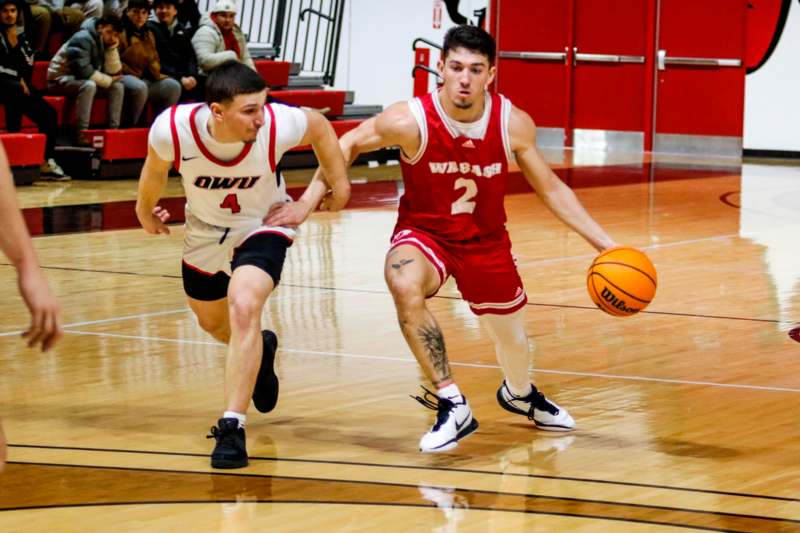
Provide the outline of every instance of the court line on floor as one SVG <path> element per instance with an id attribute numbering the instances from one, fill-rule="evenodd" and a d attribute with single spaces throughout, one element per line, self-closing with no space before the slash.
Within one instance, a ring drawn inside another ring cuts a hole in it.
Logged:
<path id="1" fill-rule="evenodd" d="M 77 322 L 62 325 L 63 329 L 75 327 L 111 323 L 133 319 L 153 317 L 186 312 L 190 310 L 188 307 L 183 308 L 163 311 L 161 311 L 135 314 L 96 320 Z M 13 331 L 0 333 L 0 337 L 4 337 L 21 335 L 26 330 Z"/>
<path id="2" fill-rule="evenodd" d="M 681 492 L 689 492 L 746 498 L 771 500 L 795 503 L 800 502 L 799 498 L 715 490 L 648 483 L 551 475 L 486 470 L 467 468 L 385 463 L 372 463 L 368 462 L 284 457 L 267 457 L 250 455 L 249 460 L 254 461 L 299 463 L 333 465 L 358 466 L 380 468 L 393 468 L 409 470 L 434 471 L 514 477 L 601 484 L 660 489 Z M 15 448 L 96 452 L 116 454 L 132 454 L 208 458 L 208 453 L 178 452 L 147 450 L 141 450 L 50 445 L 18 444 L 9 443 L 8 447 Z M 218 472 L 213 469 L 205 472 L 217 474 L 240 475 L 232 472 Z M 246 472 L 241 472 L 242 475 L 251 475 Z"/>
<path id="3" fill-rule="evenodd" d="M 734 384 L 704 381 L 684 380 L 602 373 L 545 369 L 534 368 L 532 372 L 536 373 L 599 378 L 664 383 L 682 385 L 705 386 L 776 392 L 800 393 L 800 388 L 795 388 L 740 384 Z M 179 344 L 214 345 L 221 348 L 225 346 L 215 341 L 205 341 L 131 335 L 103 332 L 95 332 L 75 330 L 65 330 L 66 333 L 95 336 Z M 395 361 L 416 364 L 416 360 L 410 357 L 396 357 L 371 354 L 358 354 L 343 352 L 320 351 L 304 349 L 288 348 L 278 348 L 279 352 L 325 356 L 345 358 Z M 500 369 L 500 365 L 456 362 L 450 361 L 451 366 L 491 369 Z"/>
<path id="4" fill-rule="evenodd" d="M 501 496 L 577 504 L 602 505 L 613 508 L 684 512 L 690 515 L 708 515 L 720 517 L 762 520 L 768 523 L 800 524 L 798 519 L 680 507 L 636 503 L 586 498 L 543 495 L 534 493 L 512 492 L 481 489 L 468 489 L 456 487 L 457 492 L 468 494 L 470 493 L 493 496 Z M 112 466 L 78 465 L 65 463 L 31 462 L 11 461 L 10 464 L 66 468 L 108 470 L 172 474 L 195 475 L 238 476 L 245 478 L 264 478 L 285 481 L 305 481 L 336 484 L 350 484 L 362 486 L 395 487 L 415 489 L 422 487 L 445 491 L 449 491 L 452 487 L 426 484 L 424 485 L 386 481 L 375 481 L 322 478 L 249 473 L 217 472 L 155 468 Z M 567 513 L 529 509 L 495 509 L 501 511 L 540 514 L 553 514 L 564 516 L 675 526 L 695 529 L 717 531 L 736 531 L 709 526 L 652 520 L 622 516 L 593 515 L 582 513 Z M 6 511 L 42 508 L 104 505 L 103 501 L 94 503 L 59 504 L 0 509 L 2 512 Z M 372 502 L 373 505 L 401 505 L 418 506 L 414 504 L 398 502 Z M 339 501 L 301 500 L 302 503 L 340 503 Z M 355 500 L 341 502 L 345 504 L 371 504 L 369 502 Z M 476 506 L 467 509 L 491 511 L 495 508 Z M 213 503 L 194 500 L 178 500 L 178 502 L 199 503 Z M 143 502 L 114 502 L 123 505 L 137 505 Z M 263 503 L 281 503 L 281 500 L 257 500 Z M 165 500 L 148 502 L 169 504 L 174 502 Z M 430 507 L 430 503 L 419 506 Z"/>

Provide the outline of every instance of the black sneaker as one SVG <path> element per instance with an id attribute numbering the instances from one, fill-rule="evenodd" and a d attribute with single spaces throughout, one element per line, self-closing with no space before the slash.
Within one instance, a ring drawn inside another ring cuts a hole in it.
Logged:
<path id="1" fill-rule="evenodd" d="M 242 468 L 248 465 L 248 456 L 246 450 L 246 440 L 244 428 L 239 428 L 239 421 L 235 418 L 220 418 L 216 427 L 211 428 L 211 434 L 206 437 L 216 439 L 216 444 L 211 456 L 211 466 L 214 468 L 225 469 Z"/>
<path id="2" fill-rule="evenodd" d="M 274 371 L 274 361 L 278 343 L 278 339 L 274 332 L 267 330 L 262 330 L 262 335 L 263 345 L 262 360 L 252 396 L 253 402 L 257 410 L 263 413 L 271 412 L 277 404 L 279 391 L 279 383 L 278 378 Z"/>

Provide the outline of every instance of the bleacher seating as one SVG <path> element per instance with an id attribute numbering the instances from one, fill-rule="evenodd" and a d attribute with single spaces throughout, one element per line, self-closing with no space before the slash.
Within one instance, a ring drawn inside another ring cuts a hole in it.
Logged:
<path id="1" fill-rule="evenodd" d="M 8 157 L 12 170 L 14 180 L 17 185 L 28 185 L 34 182 L 40 176 L 39 167 L 44 161 L 44 155 L 46 139 L 45 135 L 37 133 L 1 133 L 0 138 Z"/>
<path id="2" fill-rule="evenodd" d="M 94 177 L 134 177 L 138 175 L 141 164 L 147 153 L 147 128 L 137 128 L 113 130 L 101 128 L 107 121 L 107 98 L 98 94 L 93 106 L 87 135 L 95 149 L 92 166 Z M 286 89 L 290 84 L 291 63 L 259 59 L 254 62 L 257 70 L 270 88 L 271 99 L 293 105 L 322 110 L 332 122 L 337 134 L 341 135 L 359 124 L 361 120 L 336 120 L 344 111 L 346 91 L 326 89 Z M 36 127 L 26 117 L 23 121 L 23 133 L 13 137 L 14 150 L 19 155 L 11 162 L 16 175 L 25 176 L 25 180 L 30 180 L 34 167 L 38 178 L 38 166 L 43 162 L 44 136 L 36 134 Z M 45 98 L 57 109 L 60 126 L 67 127 L 74 122 L 74 99 L 49 95 Z M 46 75 L 48 62 L 35 62 L 31 85 L 43 92 L 47 91 Z M 313 165 L 313 154 L 309 145 L 293 148 L 292 154 L 302 156 L 295 160 Z M 0 131 L 5 127 L 4 108 L 0 105 Z M 149 106 L 146 112 L 148 120 L 154 118 Z M 59 47 L 53 42 L 54 51 Z M 7 142 L 5 133 L 2 141 Z"/>

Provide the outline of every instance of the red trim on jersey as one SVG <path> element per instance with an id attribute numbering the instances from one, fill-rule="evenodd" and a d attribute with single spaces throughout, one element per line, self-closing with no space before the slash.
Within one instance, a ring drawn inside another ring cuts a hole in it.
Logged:
<path id="1" fill-rule="evenodd" d="M 204 156 L 212 162 L 220 166 L 227 167 L 231 167 L 236 165 L 242 161 L 249 153 L 254 143 L 246 143 L 243 149 L 237 157 L 230 161 L 222 161 L 215 157 L 207 148 L 203 143 L 196 126 L 195 115 L 202 105 L 203 104 L 197 106 L 191 111 L 190 118 L 190 125 L 192 134 L 195 142 Z"/>
<path id="2" fill-rule="evenodd" d="M 268 104 L 264 106 L 268 111 L 270 116 L 269 147 L 269 158 L 270 170 L 275 174 L 276 166 L 275 156 L 276 136 L 275 115 L 270 105 Z"/>
<path id="3" fill-rule="evenodd" d="M 211 277 L 222 271 L 218 271 L 217 273 L 211 273 L 203 270 L 193 265 L 189 264 L 186 260 L 182 260 L 182 264 L 189 268 L 190 269 L 203 275 Z"/>
<path id="4" fill-rule="evenodd" d="M 174 154 L 174 166 L 176 171 L 180 172 L 181 153 L 180 148 L 179 138 L 176 125 L 175 120 L 177 105 L 172 105 L 170 113 L 170 127 L 173 144 Z"/>
<path id="5" fill-rule="evenodd" d="M 281 236 L 291 243 L 293 243 L 293 239 L 282 232 L 274 230 L 264 230 L 262 231 L 257 231 L 251 234 L 249 234 L 247 238 L 249 238 L 256 235 L 267 234 L 273 234 Z"/>

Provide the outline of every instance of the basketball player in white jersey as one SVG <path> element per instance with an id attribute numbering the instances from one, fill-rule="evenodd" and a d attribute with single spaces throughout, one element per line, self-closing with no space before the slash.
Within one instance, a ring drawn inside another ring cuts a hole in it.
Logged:
<path id="1" fill-rule="evenodd" d="M 400 201 L 399 215 L 385 264 L 385 278 L 394 301 L 402 332 L 425 374 L 437 390 L 417 400 L 437 412 L 437 421 L 419 442 L 421 452 L 442 452 L 456 447 L 459 440 L 479 427 L 465 398 L 452 377 L 441 330 L 426 305 L 426 299 L 434 296 L 448 277 L 453 276 L 462 295 L 490 335 L 505 378 L 496 393 L 501 408 L 528 417 L 539 430 L 570 431 L 576 424 L 567 411 L 545 397 L 531 382 L 529 374 L 529 348 L 523 315 L 527 299 L 512 255 L 503 202 L 509 163 L 514 159 L 545 205 L 560 219 L 600 251 L 616 244 L 585 210 L 572 192 L 551 170 L 536 147 L 536 128 L 531 118 L 500 95 L 486 92 L 495 75 L 495 41 L 487 32 L 472 26 L 458 26 L 447 32 L 438 69 L 444 82 L 440 90 L 407 102 L 396 103 L 343 136 L 339 142 L 348 165 L 361 153 L 392 145 L 400 147 L 404 194 Z M 281 223 L 275 213 L 268 223 Z"/>
<path id="2" fill-rule="evenodd" d="M 272 331 L 261 332 L 260 319 L 267 298 L 278 284 L 286 253 L 295 236 L 295 230 L 325 197 L 323 208 L 334 211 L 343 208 L 351 194 L 344 163 L 333 128 L 322 115 L 279 104 L 266 104 L 266 84 L 255 71 L 233 60 L 214 69 L 206 83 L 206 103 L 178 105 L 161 113 L 150 129 L 148 155 L 141 174 L 136 212 L 142 227 L 151 234 L 170 233 L 166 223 L 170 214 L 157 205 L 172 165 L 180 172 L 187 198 L 182 272 L 185 293 L 201 327 L 228 347 L 225 380 L 226 409 L 210 436 L 217 440 L 210 462 L 214 468 L 239 468 L 248 465 L 244 427 L 250 398 L 260 412 L 272 411 L 278 399 L 278 381 L 273 368 L 277 339 Z M 291 202 L 276 166 L 282 155 L 294 146 L 311 144 L 324 171 L 326 182 L 314 178 L 298 201 Z M 285 204 L 281 225 L 265 224 L 264 219 L 272 209 Z"/>

